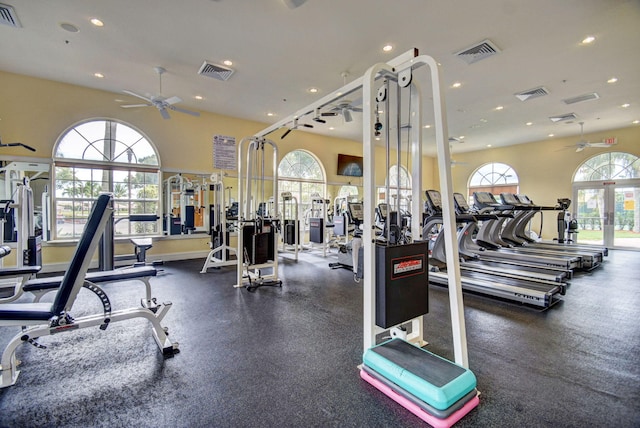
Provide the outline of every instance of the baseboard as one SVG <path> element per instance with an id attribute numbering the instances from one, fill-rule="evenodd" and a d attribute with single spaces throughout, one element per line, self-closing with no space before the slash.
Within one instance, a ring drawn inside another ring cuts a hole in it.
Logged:
<path id="1" fill-rule="evenodd" d="M 147 261 L 150 262 L 161 260 L 166 262 L 169 261 L 175 261 L 197 259 L 202 259 L 204 264 L 205 259 L 208 255 L 209 251 L 195 251 L 191 252 L 172 253 L 162 254 L 155 254 L 152 256 L 147 257 Z M 49 273 L 64 272 L 68 267 L 70 263 L 51 263 L 43 266 L 40 272 L 43 273 Z M 135 259 L 130 260 L 126 260 L 115 262 L 115 267 L 121 267 L 133 264 Z M 92 260 L 89 269 L 97 269 L 99 265 L 98 260 Z"/>

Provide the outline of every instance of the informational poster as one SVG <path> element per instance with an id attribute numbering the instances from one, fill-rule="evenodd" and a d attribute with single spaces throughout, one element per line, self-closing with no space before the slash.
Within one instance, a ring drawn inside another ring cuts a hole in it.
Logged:
<path id="1" fill-rule="evenodd" d="M 626 210 L 630 211 L 634 210 L 635 206 L 634 192 L 632 191 L 624 191 L 624 210 Z"/>
<path id="2" fill-rule="evenodd" d="M 214 169 L 227 170 L 237 170 L 237 160 L 236 141 L 235 137 L 219 135 L 214 135 L 213 140 L 213 159 Z"/>

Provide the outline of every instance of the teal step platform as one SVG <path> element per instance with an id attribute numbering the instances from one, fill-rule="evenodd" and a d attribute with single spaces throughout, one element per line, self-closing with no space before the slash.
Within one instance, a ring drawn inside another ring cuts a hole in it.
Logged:
<path id="1" fill-rule="evenodd" d="M 364 354 L 363 359 L 364 364 L 419 399 L 439 410 L 445 410 L 449 408 L 476 388 L 477 382 L 475 375 L 469 370 L 398 338 L 395 338 L 368 349 Z"/>

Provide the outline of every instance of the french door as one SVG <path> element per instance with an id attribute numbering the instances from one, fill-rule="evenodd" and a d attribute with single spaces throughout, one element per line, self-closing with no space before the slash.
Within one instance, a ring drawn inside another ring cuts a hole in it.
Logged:
<path id="1" fill-rule="evenodd" d="M 573 216 L 578 222 L 577 242 L 603 245 L 612 248 L 640 249 L 640 180 L 630 180 L 604 181 L 597 183 L 574 183 L 574 197 Z"/>

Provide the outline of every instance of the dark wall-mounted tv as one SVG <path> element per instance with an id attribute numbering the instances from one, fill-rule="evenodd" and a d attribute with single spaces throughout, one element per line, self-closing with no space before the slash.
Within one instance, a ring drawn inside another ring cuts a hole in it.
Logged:
<path id="1" fill-rule="evenodd" d="M 363 177 L 363 157 L 342 154 L 338 154 L 338 161 L 337 174 L 344 176 Z"/>

